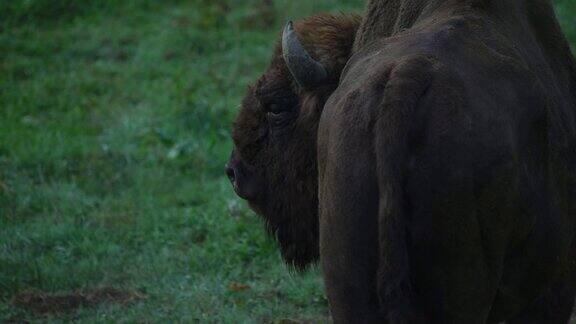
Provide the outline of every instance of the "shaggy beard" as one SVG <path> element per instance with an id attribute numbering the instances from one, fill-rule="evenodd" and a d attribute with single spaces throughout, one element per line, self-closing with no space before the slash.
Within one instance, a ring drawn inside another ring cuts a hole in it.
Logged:
<path id="1" fill-rule="evenodd" d="M 303 205 L 314 206 L 309 208 L 298 208 L 298 204 L 278 204 L 264 209 L 251 205 L 252 209 L 264 218 L 267 231 L 270 236 L 275 238 L 279 245 L 283 259 L 290 266 L 299 271 L 303 271 L 311 264 L 317 261 L 319 257 L 319 237 L 317 203 L 311 202 Z"/>
<path id="2" fill-rule="evenodd" d="M 303 225 L 299 224 L 296 227 L 289 224 L 275 228 L 275 236 L 280 246 L 282 256 L 286 263 L 299 271 L 303 271 L 311 264 L 317 261 L 319 257 L 318 236 L 318 225 L 317 224 L 308 224 L 305 229 L 297 229 Z"/>

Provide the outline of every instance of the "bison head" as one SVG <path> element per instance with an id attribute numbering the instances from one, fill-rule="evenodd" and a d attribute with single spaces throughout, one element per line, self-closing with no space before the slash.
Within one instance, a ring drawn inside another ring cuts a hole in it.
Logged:
<path id="1" fill-rule="evenodd" d="M 318 216 L 316 142 L 318 123 L 324 104 L 336 87 L 342 70 L 349 58 L 360 19 L 355 16 L 342 15 L 338 16 L 318 15 L 293 24 L 289 22 L 284 30 L 281 43 L 277 45 L 269 68 L 248 90 L 233 126 L 232 136 L 235 146 L 226 169 L 227 174 L 237 194 L 248 202 L 252 209 L 265 219 L 269 233 L 277 238 L 285 261 L 301 269 L 318 258 Z"/>

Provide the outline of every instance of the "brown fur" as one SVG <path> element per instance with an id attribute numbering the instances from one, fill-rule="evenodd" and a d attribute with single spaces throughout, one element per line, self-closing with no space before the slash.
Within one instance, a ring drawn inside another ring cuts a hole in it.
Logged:
<path id="1" fill-rule="evenodd" d="M 332 312 L 336 323 L 492 323 L 506 320 L 512 323 L 568 323 L 576 290 L 574 259 L 576 255 L 574 228 L 576 217 L 576 99 L 573 58 L 548 0 L 371 0 L 356 41 L 355 52 L 341 78 L 341 83 L 325 105 L 318 132 L 320 231 L 321 262 Z"/>
<path id="2" fill-rule="evenodd" d="M 324 65 L 329 73 L 329 78 L 321 85 L 313 89 L 300 89 L 290 74 L 282 57 L 282 50 L 280 44 L 275 49 L 270 66 L 261 78 L 248 90 L 233 128 L 233 136 L 235 147 L 232 160 L 243 168 L 249 169 L 250 177 L 246 182 L 257 183 L 258 195 L 248 200 L 253 209 L 264 217 L 269 232 L 278 239 L 283 256 L 288 263 L 301 269 L 318 258 L 318 234 L 316 142 L 317 125 L 325 102 L 336 87 L 341 72 L 350 56 L 354 37 L 360 21 L 359 17 L 351 15 L 317 15 L 295 23 L 295 29 L 300 40 L 313 57 Z M 269 113 L 270 104 L 285 112 L 283 116 L 274 116 Z"/>
<path id="3" fill-rule="evenodd" d="M 235 150 L 231 161 L 247 170 L 244 185 L 236 189 L 266 219 L 270 232 L 277 236 L 286 262 L 302 267 L 320 256 L 330 306 L 336 323 L 560 323 L 568 323 L 576 291 L 575 270 L 576 164 L 576 65 L 548 0 L 370 0 L 349 59 L 356 22 L 328 24 L 329 33 L 316 34 L 325 27 L 296 25 L 306 48 L 331 71 L 329 82 L 315 89 L 298 89 L 287 70 L 278 47 L 268 71 L 248 92 L 234 127 Z M 276 118 L 266 111 L 280 108 L 284 117 Z"/>

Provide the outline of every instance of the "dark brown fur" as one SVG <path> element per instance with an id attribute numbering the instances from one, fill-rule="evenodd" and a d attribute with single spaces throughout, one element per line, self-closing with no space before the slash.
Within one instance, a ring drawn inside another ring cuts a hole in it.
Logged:
<path id="1" fill-rule="evenodd" d="M 236 192 L 249 196 L 252 207 L 266 218 L 270 231 L 278 237 L 285 260 L 301 268 L 320 256 L 330 306 L 336 323 L 555 323 L 568 323 L 575 296 L 576 139 L 576 65 L 548 0 L 371 0 L 354 44 L 353 55 L 339 76 L 349 54 L 355 22 L 342 25 L 347 36 L 336 39 L 338 24 L 332 24 L 329 41 L 315 33 L 322 28 L 296 27 L 309 51 L 331 71 L 330 82 L 316 89 L 302 90 L 295 86 L 277 48 L 269 70 L 248 93 L 234 127 L 235 150 L 231 161 L 240 164 L 250 180 Z M 277 119 L 266 111 L 279 108 L 287 114 Z"/>
<path id="2" fill-rule="evenodd" d="M 276 47 L 270 66 L 261 78 L 249 88 L 233 128 L 235 148 L 231 162 L 238 168 L 244 169 L 251 175 L 242 180 L 250 193 L 258 192 L 248 199 L 252 208 L 264 217 L 270 233 L 278 239 L 284 260 L 300 269 L 318 258 L 318 218 L 316 140 L 318 122 L 325 102 L 336 87 L 341 72 L 350 56 L 355 35 L 360 21 L 359 17 L 351 15 L 317 15 L 294 24 L 300 40 L 313 57 L 324 65 L 329 73 L 329 78 L 321 85 L 313 89 L 300 89 L 290 74 L 282 57 L 282 49 L 280 45 Z M 283 111 L 277 115 L 270 114 L 271 109 Z"/>
<path id="3" fill-rule="evenodd" d="M 575 63 L 548 0 L 372 0 L 359 32 L 354 54 L 343 73 L 340 85 L 325 105 L 318 132 L 320 228 L 320 255 L 327 291 L 335 323 L 492 323 L 506 320 L 512 323 L 568 323 L 576 289 L 575 277 L 576 159 Z"/>

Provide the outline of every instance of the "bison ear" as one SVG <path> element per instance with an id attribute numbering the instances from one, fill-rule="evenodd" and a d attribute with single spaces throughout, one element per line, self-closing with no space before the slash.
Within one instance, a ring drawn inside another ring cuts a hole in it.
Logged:
<path id="1" fill-rule="evenodd" d="M 304 48 L 300 42 L 293 27 L 293 23 L 291 21 L 286 24 L 283 32 L 282 45 L 282 49 L 283 57 L 290 72 L 300 87 L 308 88 L 317 86 L 328 77 L 328 73 L 321 63 L 313 59 L 310 55 Z"/>

